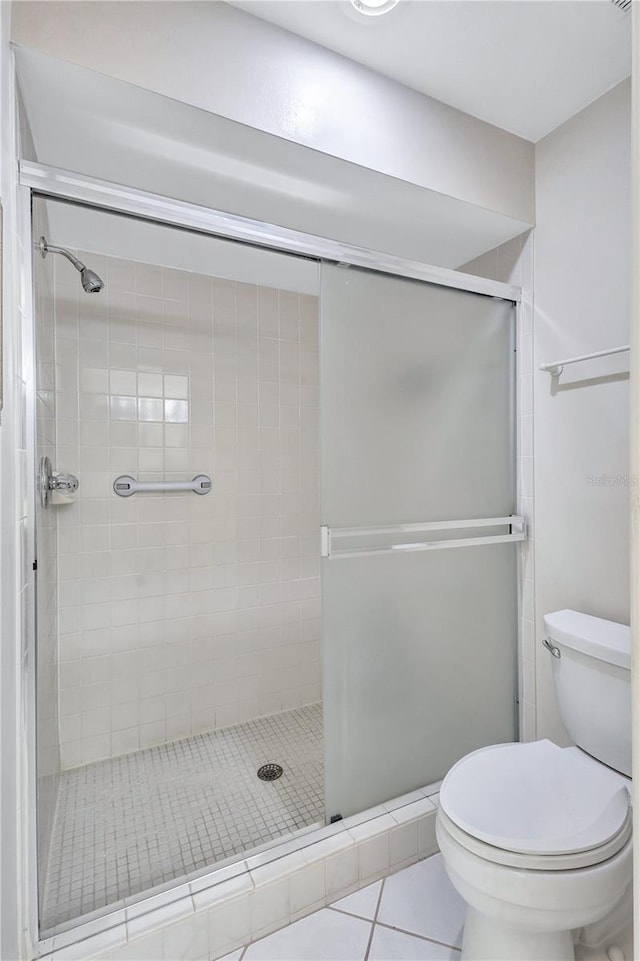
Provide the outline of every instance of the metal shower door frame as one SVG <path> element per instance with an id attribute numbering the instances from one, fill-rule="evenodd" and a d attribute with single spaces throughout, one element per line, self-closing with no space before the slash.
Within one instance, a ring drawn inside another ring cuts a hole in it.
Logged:
<path id="1" fill-rule="evenodd" d="M 31 572 L 31 607 L 27 617 L 29 628 L 22 639 L 23 663 L 29 665 L 26 671 L 25 723 L 27 736 L 25 782 L 28 824 L 26 829 L 28 854 L 26 890 L 28 901 L 25 913 L 33 945 L 40 943 L 37 844 L 36 689 L 36 595 L 35 591 L 36 523 L 35 346 L 35 310 L 33 292 L 32 252 L 34 239 L 31 212 L 34 197 L 61 201 L 179 228 L 268 250 L 346 265 L 510 301 L 520 311 L 521 287 L 411 260 L 218 210 L 22 159 L 19 164 L 18 184 L 19 228 L 24 254 L 21 280 L 24 291 L 24 317 L 20 320 L 24 378 L 27 388 L 26 456 L 31 469 L 27 471 L 28 488 L 25 492 L 25 547 L 27 554 L 21 561 Z M 520 539 L 519 518 L 514 518 L 509 539 Z"/>
<path id="2" fill-rule="evenodd" d="M 368 269 L 495 297 L 517 303 L 521 300 L 521 289 L 516 286 L 467 274 L 448 268 L 434 266 L 323 237 L 213 209 L 29 161 L 21 161 L 19 167 L 19 182 L 38 196 L 75 202 L 87 206 L 179 227 L 276 251 Z"/>

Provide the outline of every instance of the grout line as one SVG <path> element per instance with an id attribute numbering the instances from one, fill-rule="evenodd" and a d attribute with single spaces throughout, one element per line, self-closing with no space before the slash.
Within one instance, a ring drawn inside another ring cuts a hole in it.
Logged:
<path id="1" fill-rule="evenodd" d="M 369 922 L 373 922 L 373 919 L 362 915 L 358 915 L 348 911 L 335 907 L 332 905 L 326 905 L 327 909 L 344 915 L 355 919 L 362 920 Z"/>
<path id="2" fill-rule="evenodd" d="M 383 878 L 372 922 L 369 938 L 364 958 L 364 961 L 368 961 L 370 951 L 375 931 L 376 923 L 384 890 L 386 878 Z"/>
<path id="3" fill-rule="evenodd" d="M 368 961 L 370 951 L 372 943 L 374 933 L 375 929 L 375 922 L 370 922 L 370 930 L 367 945 L 364 956 L 363 961 Z"/>
<path id="4" fill-rule="evenodd" d="M 386 877 L 381 880 L 382 882 L 380 892 L 376 906 L 373 920 L 376 924 L 379 911 L 381 904 L 382 897 L 384 892 Z"/>
<path id="5" fill-rule="evenodd" d="M 461 951 L 461 948 L 446 942 L 440 941 L 434 938 L 429 937 L 385 922 L 376 921 L 376 923 L 383 927 L 426 941 L 430 943 L 450 948 L 459 952 Z"/>

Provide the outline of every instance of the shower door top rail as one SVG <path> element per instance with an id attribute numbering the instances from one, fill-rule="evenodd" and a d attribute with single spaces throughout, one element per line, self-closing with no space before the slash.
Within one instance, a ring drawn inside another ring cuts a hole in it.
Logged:
<path id="1" fill-rule="evenodd" d="M 360 557 L 396 553 L 411 552 L 517 542 L 527 540 L 527 526 L 524 516 L 509 515 L 501 517 L 463 520 L 456 520 L 375 527 L 333 528 L 321 526 L 321 556 L 330 559 Z M 409 541 L 373 546 L 360 546 L 352 548 L 342 549 L 335 545 L 334 541 L 343 538 L 363 538 L 375 536 L 392 537 L 396 535 L 419 533 L 439 533 L 458 530 L 468 530 L 476 528 L 497 528 L 506 526 L 510 530 L 506 533 L 423 541 L 417 542 Z"/>
<path id="2" fill-rule="evenodd" d="M 22 159 L 19 165 L 19 182 L 42 196 L 61 199 L 171 225 L 178 226 L 223 238 L 237 240 L 259 247 L 367 269 L 516 302 L 521 300 L 521 287 L 464 273 L 453 269 L 435 266 L 288 228 L 259 221 L 195 204 Z"/>

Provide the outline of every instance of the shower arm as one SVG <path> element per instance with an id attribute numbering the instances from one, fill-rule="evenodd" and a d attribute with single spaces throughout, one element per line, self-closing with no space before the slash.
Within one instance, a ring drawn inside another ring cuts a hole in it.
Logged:
<path id="1" fill-rule="evenodd" d="M 49 244 L 42 235 L 36 246 L 44 259 L 49 252 L 61 254 L 72 263 L 77 270 L 81 272 L 84 269 L 85 265 L 80 261 L 69 251 L 64 248 L 55 245 Z"/>

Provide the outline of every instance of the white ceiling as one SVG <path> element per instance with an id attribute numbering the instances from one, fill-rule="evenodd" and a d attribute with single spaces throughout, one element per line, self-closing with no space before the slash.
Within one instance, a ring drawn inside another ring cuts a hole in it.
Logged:
<path id="1" fill-rule="evenodd" d="M 229 0 L 234 6 L 328 48 L 423 93 L 531 141 L 537 141 L 629 75 L 631 64 L 631 17 L 608 0 L 401 0 L 395 10 L 381 17 L 357 17 L 347 0 Z"/>

